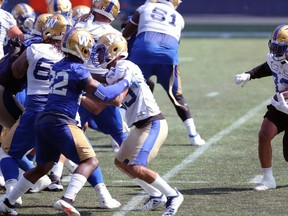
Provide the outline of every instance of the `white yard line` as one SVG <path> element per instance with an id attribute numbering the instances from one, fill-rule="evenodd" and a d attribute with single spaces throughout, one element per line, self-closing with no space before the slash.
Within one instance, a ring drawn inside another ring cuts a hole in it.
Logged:
<path id="1" fill-rule="evenodd" d="M 220 140 L 225 136 L 227 135 L 238 128 L 246 122 L 252 117 L 260 110 L 268 104 L 270 103 L 270 99 L 261 103 L 249 111 L 244 115 L 228 127 L 218 133 L 208 140 L 205 145 L 202 146 L 197 148 L 198 149 L 184 159 L 183 159 L 181 163 L 176 166 L 164 175 L 162 177 L 167 181 L 171 178 L 173 177 L 190 165 L 197 159 L 206 152 L 206 151 L 211 145 L 216 143 Z M 145 194 L 142 192 L 135 196 L 124 206 L 117 212 L 114 213 L 113 216 L 123 216 L 140 204 L 144 198 L 143 194 Z"/>

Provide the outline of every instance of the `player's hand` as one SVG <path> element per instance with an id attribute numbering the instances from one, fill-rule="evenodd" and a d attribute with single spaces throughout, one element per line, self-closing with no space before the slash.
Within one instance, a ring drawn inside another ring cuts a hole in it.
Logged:
<path id="1" fill-rule="evenodd" d="M 271 99 L 271 104 L 278 110 L 286 114 L 288 114 L 288 106 L 287 102 L 286 102 L 284 97 L 283 94 L 279 93 L 277 93 L 277 96 L 278 100 L 277 102 L 274 98 L 274 95 Z"/>
<path id="2" fill-rule="evenodd" d="M 235 84 L 240 85 L 241 85 L 242 88 L 246 83 L 247 85 L 247 83 L 250 79 L 250 74 L 246 73 L 242 73 L 240 74 L 236 74 L 235 79 Z"/>
<path id="3" fill-rule="evenodd" d="M 106 82 L 110 85 L 111 85 L 124 78 L 127 70 L 128 70 L 127 66 L 123 61 L 119 61 L 116 66 L 115 68 L 112 68 L 107 72 L 106 77 Z M 130 79 L 128 76 L 129 80 L 127 78 L 127 81 L 130 81 Z"/>

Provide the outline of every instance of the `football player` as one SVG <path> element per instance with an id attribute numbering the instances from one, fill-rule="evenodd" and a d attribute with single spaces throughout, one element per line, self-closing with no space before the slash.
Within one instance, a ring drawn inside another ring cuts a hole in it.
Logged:
<path id="1" fill-rule="evenodd" d="M 81 27 L 89 30 L 92 34 L 96 43 L 100 37 L 104 34 L 108 32 L 113 32 L 121 34 L 118 30 L 112 27 L 111 22 L 115 19 L 118 14 L 120 10 L 120 4 L 118 0 L 92 0 L 92 6 L 91 13 L 82 16 L 79 20 L 75 25 L 77 27 Z M 97 115 L 95 115 L 84 108 L 80 108 L 80 114 L 82 125 L 83 125 L 87 122 L 92 129 L 98 130 L 103 133 L 109 135 L 113 138 L 112 143 L 114 143 L 114 152 L 118 152 L 119 146 L 127 136 L 127 133 L 124 120 L 123 119 L 120 112 L 120 108 L 112 106 L 107 106 L 102 112 Z M 92 59 L 90 59 L 87 64 L 87 68 L 95 79 L 97 79 L 102 82 L 105 82 L 104 75 L 107 71 L 106 69 L 96 68 L 92 63 Z"/>
<path id="2" fill-rule="evenodd" d="M 273 77 L 274 84 L 278 99 L 277 102 L 272 96 L 271 103 L 267 107 L 267 111 L 262 122 L 258 135 L 258 154 L 262 170 L 263 177 L 260 183 L 252 188 L 257 191 L 262 190 L 272 189 L 276 188 L 276 182 L 272 170 L 272 150 L 271 141 L 276 135 L 284 131 L 283 142 L 283 149 L 284 157 L 288 162 L 288 142 L 287 138 L 288 126 L 288 107 L 281 92 L 288 90 L 288 77 L 286 72 L 288 69 L 288 29 L 288 25 L 280 25 L 272 32 L 271 37 L 268 43 L 269 48 L 269 52 L 264 63 L 244 73 L 236 74 L 235 79 L 236 84 L 243 86 L 252 79 L 256 79 L 271 76 Z"/>
<path id="3" fill-rule="evenodd" d="M 128 55 L 127 50 L 127 41 L 121 35 L 113 33 L 109 33 L 104 35 L 98 40 L 98 44 L 96 48 L 98 61 L 103 68 L 109 69 L 106 79 L 108 84 L 113 84 L 123 79 L 124 75 L 130 73 L 132 74 L 133 85 L 124 91 L 112 102 L 118 106 L 122 104 L 126 110 L 126 114 L 127 124 L 131 129 L 128 136 L 121 145 L 120 149 L 115 158 L 115 165 L 148 193 L 149 197 L 142 207 L 138 210 L 146 211 L 153 210 L 166 204 L 166 212 L 162 215 L 175 215 L 183 200 L 183 196 L 178 190 L 174 189 L 161 178 L 158 173 L 147 167 L 150 161 L 156 157 L 161 146 L 164 142 L 168 133 L 168 128 L 167 123 L 156 102 L 152 92 L 146 83 L 141 71 L 137 65 L 126 59 Z"/>
<path id="4" fill-rule="evenodd" d="M 36 137 L 34 127 L 34 123 L 38 112 L 44 109 L 47 99 L 49 91 L 49 81 L 50 67 L 56 62 L 62 59 L 64 56 L 60 50 L 60 42 L 66 31 L 72 28 L 72 23 L 65 16 L 59 15 L 53 15 L 47 20 L 43 34 L 43 43 L 36 43 L 29 46 L 12 65 L 12 74 L 16 79 L 20 79 L 24 76 L 27 76 L 27 94 L 24 105 L 25 111 L 21 116 L 19 120 L 15 123 L 2 143 L 1 150 L 1 168 L 5 179 L 6 195 L 8 195 L 14 187 L 18 179 L 19 174 L 18 169 L 18 162 L 25 156 L 27 152 L 32 150 L 36 144 Z M 46 188 L 51 182 L 47 175 L 42 180 L 46 182 L 40 190 Z M 27 163 L 26 168 L 21 164 L 24 171 L 27 171 L 35 166 L 31 163 Z"/>
<path id="5" fill-rule="evenodd" d="M 182 29 L 184 28 L 184 19 L 176 10 L 182 0 L 157 0 L 154 4 L 154 1 L 146 3 L 138 8 L 123 30 L 122 33 L 125 38 L 128 38 L 137 32 L 136 38 L 128 58 L 140 67 L 147 81 L 150 77 L 154 75 L 157 77 L 157 82 L 163 87 L 176 110 L 178 115 L 185 125 L 189 139 L 192 145 L 199 146 L 205 144 L 205 142 L 197 131 L 190 111 L 186 101 L 183 95 L 180 71 L 178 63 L 178 53 L 179 41 Z"/>
<path id="6" fill-rule="evenodd" d="M 0 212 L 8 213 L 12 215 L 18 215 L 13 206 L 18 198 L 22 196 L 38 179 L 49 172 L 55 162 L 59 160 L 61 153 L 74 162 L 79 165 L 73 173 L 65 194 L 61 199 L 54 203 L 54 208 L 61 210 L 70 215 L 80 216 L 80 214 L 72 205 L 78 192 L 90 178 L 92 173 L 98 166 L 98 161 L 94 151 L 83 131 L 77 126 L 78 122 L 75 120 L 80 103 L 81 96 L 84 91 L 94 99 L 90 101 L 97 100 L 106 102 L 111 100 L 130 86 L 132 78 L 130 74 L 125 75 L 123 80 L 109 87 L 105 87 L 91 77 L 91 75 L 86 69 L 83 63 L 89 59 L 94 40 L 92 36 L 86 29 L 74 28 L 69 31 L 63 37 L 61 44 L 61 49 L 66 55 L 63 59 L 53 65 L 50 75 L 50 89 L 47 102 L 43 111 L 38 114 L 35 123 L 35 127 L 37 139 L 37 146 L 36 144 L 37 155 L 36 159 L 37 163 L 36 167 L 24 173 L 14 188 L 4 201 L 0 203 Z M 59 39 L 59 34 L 53 37 Z M 96 102 L 94 106 L 99 106 Z M 43 35 L 49 35 L 44 32 Z"/>

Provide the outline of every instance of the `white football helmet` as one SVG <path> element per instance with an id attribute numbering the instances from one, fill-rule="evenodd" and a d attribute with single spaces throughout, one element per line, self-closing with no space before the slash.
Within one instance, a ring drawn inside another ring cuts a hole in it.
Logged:
<path id="1" fill-rule="evenodd" d="M 64 52 L 69 53 L 81 59 L 85 62 L 89 59 L 91 54 L 92 48 L 94 44 L 94 40 L 92 35 L 90 32 L 83 28 L 73 28 L 66 32 L 66 33 L 61 42 L 61 50 Z"/>
<path id="2" fill-rule="evenodd" d="M 36 15 L 33 8 L 27 4 L 23 3 L 19 3 L 14 6 L 11 13 L 17 22 L 17 27 L 18 25 L 19 29 L 25 33 L 29 33 L 31 32 L 33 28 L 33 24 L 35 20 L 36 16 Z"/>
<path id="3" fill-rule="evenodd" d="M 162 3 L 167 3 L 165 4 L 169 3 L 168 4 L 173 6 L 175 9 L 180 5 L 182 1 L 180 0 L 157 0 L 157 2 Z"/>
<path id="4" fill-rule="evenodd" d="M 114 20 L 120 11 L 120 4 L 118 0 L 93 0 L 92 3 L 92 10 L 105 16 L 111 20 L 112 21 Z"/>
<path id="5" fill-rule="evenodd" d="M 90 12 L 90 7 L 89 7 L 85 5 L 79 5 L 75 7 L 72 10 L 72 17 L 76 20 L 81 17 L 81 16 Z"/>
<path id="6" fill-rule="evenodd" d="M 67 31 L 73 27 L 73 25 L 71 21 L 67 16 L 60 14 L 55 14 L 50 17 L 48 17 L 43 28 L 43 31 L 42 36 L 44 41 L 51 40 L 62 40 L 63 37 Z"/>
<path id="7" fill-rule="evenodd" d="M 268 43 L 270 53 L 275 61 L 281 61 L 285 59 L 288 52 L 288 25 L 280 25 L 272 32 L 271 37 Z"/>
<path id="8" fill-rule="evenodd" d="M 122 59 L 126 59 L 128 56 L 128 51 L 127 42 L 125 38 L 121 35 L 116 33 L 107 33 L 100 37 L 98 41 L 97 40 L 97 45 L 93 50 L 93 52 L 92 61 L 95 67 L 101 66 L 102 68 L 106 69 L 108 65 L 109 64 L 118 57 Z"/>

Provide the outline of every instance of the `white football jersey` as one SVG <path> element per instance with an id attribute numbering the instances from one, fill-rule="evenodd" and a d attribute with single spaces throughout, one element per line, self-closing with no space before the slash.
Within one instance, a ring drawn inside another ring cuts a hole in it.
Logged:
<path id="1" fill-rule="evenodd" d="M 161 3 L 150 3 L 140 6 L 137 10 L 140 15 L 139 23 L 138 24 L 138 31 L 137 35 L 143 32 L 157 32 L 165 34 L 170 35 L 175 38 L 179 41 L 181 34 L 181 32 L 184 27 L 185 23 L 183 18 L 181 14 L 177 12 L 174 8 L 168 5 Z"/>
<path id="2" fill-rule="evenodd" d="M 14 18 L 10 13 L 2 9 L 0 9 L 0 60 L 4 55 L 3 47 L 5 43 L 5 39 L 7 35 L 7 30 L 15 26 L 17 26 L 16 20 Z"/>
<path id="3" fill-rule="evenodd" d="M 135 123 L 141 120 L 143 120 L 161 113 L 159 106 L 157 104 L 152 92 L 149 87 L 146 83 L 142 73 L 140 69 L 137 65 L 130 61 L 126 60 L 122 60 L 127 64 L 127 70 L 130 71 L 125 73 L 133 73 L 134 81 L 137 81 L 138 87 L 132 85 L 129 89 L 127 95 L 126 95 L 122 104 L 126 111 L 125 115 L 128 126 L 131 127 Z"/>
<path id="4" fill-rule="evenodd" d="M 94 21 L 94 16 L 95 15 L 91 14 L 90 15 L 86 20 L 76 23 L 75 27 L 79 27 L 84 28 L 90 32 L 93 36 L 96 43 L 98 43 L 97 42 L 101 36 L 107 33 L 115 33 L 122 34 L 118 30 L 113 27 L 112 27 L 110 23 Z M 103 74 L 107 72 L 107 69 L 104 69 L 100 67 L 95 67 L 92 62 L 92 61 L 91 57 L 86 65 L 86 67 L 90 73 L 99 74 Z M 90 56 L 93 57 L 93 55 Z"/>
<path id="5" fill-rule="evenodd" d="M 268 52 L 267 58 L 267 62 L 269 66 L 273 73 L 273 77 L 275 86 L 275 91 L 278 92 L 282 92 L 288 90 L 288 64 L 287 60 L 277 61 L 274 60 L 272 55 L 269 53 Z"/>
<path id="6" fill-rule="evenodd" d="M 60 51 L 56 49 L 53 45 L 49 44 L 40 43 L 38 44 L 33 44 L 26 49 L 27 59 L 29 64 L 27 72 L 27 95 L 49 95 L 49 81 L 50 69 L 53 64 L 61 60 L 64 56 Z"/>

